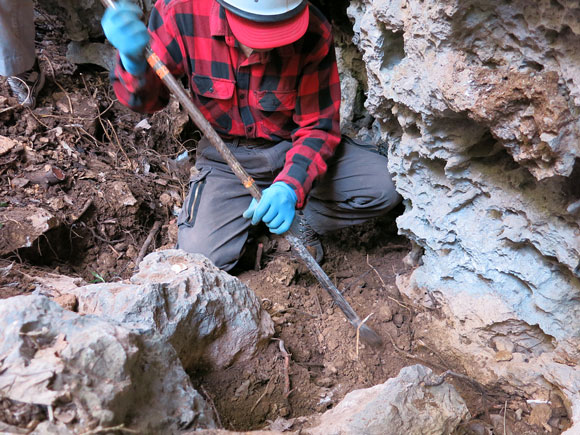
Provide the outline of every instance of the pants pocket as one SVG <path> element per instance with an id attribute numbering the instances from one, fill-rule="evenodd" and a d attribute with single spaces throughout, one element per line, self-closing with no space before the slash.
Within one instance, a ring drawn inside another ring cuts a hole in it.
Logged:
<path id="1" fill-rule="evenodd" d="M 204 188 L 206 184 L 208 175 L 212 170 L 203 168 L 197 174 L 191 177 L 189 183 L 189 192 L 185 199 L 180 213 L 177 220 L 177 226 L 183 226 L 193 227 L 197 216 Z"/>

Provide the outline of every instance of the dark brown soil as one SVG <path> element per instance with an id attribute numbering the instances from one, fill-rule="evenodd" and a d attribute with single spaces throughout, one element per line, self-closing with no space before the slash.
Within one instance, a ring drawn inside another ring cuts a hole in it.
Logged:
<path id="1" fill-rule="evenodd" d="M 34 291 L 31 277 L 60 274 L 78 278 L 86 282 L 122 280 L 131 276 L 142 245 L 157 220 L 163 224 L 148 251 L 165 246 L 172 247 L 176 239 L 175 216 L 185 194 L 189 168 L 176 165 L 176 157 L 186 151 L 193 155 L 199 135 L 174 103 L 153 117 L 136 114 L 118 104 L 108 84 L 108 73 L 96 67 L 76 67 L 65 60 L 66 42 L 59 19 L 41 11 L 37 24 L 38 55 L 49 79 L 34 111 L 17 107 L 0 77 L 0 134 L 17 142 L 0 160 L 0 299 Z M 421 309 L 402 299 L 395 284 L 396 276 L 411 271 L 402 261 L 411 249 L 408 241 L 397 235 L 395 217 L 402 212 L 402 206 L 386 217 L 324 237 L 326 259 L 323 267 L 358 314 L 384 339 L 383 347 L 373 348 L 357 340 L 357 334 L 315 279 L 292 258 L 284 238 L 272 238 L 258 231 L 239 271 L 239 278 L 254 290 L 276 323 L 276 336 L 266 351 L 249 364 L 236 365 L 220 373 L 191 373 L 194 384 L 216 406 L 224 428 L 242 430 L 261 428 L 282 416 L 290 428 L 293 418 L 327 410 L 337 404 L 348 392 L 385 382 L 409 364 L 423 363 L 439 373 L 449 369 L 459 370 L 452 361 L 441 361 L 435 349 L 425 349 L 414 341 L 415 315 Z M 458 379 L 451 379 L 468 403 L 473 420 L 464 424 L 458 434 L 503 434 L 503 423 L 511 434 L 545 434 L 547 430 L 526 423 L 530 410 L 523 399 L 507 396 L 498 391 L 480 389 L 474 384 Z M 40 209 L 51 213 L 53 227 L 24 247 L 17 243 L 32 232 L 25 218 Z M 64 174 L 63 182 L 42 182 L 47 169 L 55 168 Z M 0 401 L 0 420 L 9 421 L 8 415 L 18 404 Z M 550 421 L 552 434 L 562 433 L 558 426 L 567 422 L 565 415 Z M 263 251 L 256 268 L 256 247 L 261 244 Z M 515 418 L 517 409 L 523 410 L 522 421 Z M 136 127 L 145 118 L 150 127 Z"/>

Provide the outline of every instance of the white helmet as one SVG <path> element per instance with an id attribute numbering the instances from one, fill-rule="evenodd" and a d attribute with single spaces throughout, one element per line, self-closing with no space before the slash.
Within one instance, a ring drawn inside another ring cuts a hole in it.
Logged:
<path id="1" fill-rule="evenodd" d="M 275 22 L 289 19 L 297 15 L 307 6 L 307 0 L 217 0 L 222 6 L 232 13 L 246 19 L 257 22 Z"/>

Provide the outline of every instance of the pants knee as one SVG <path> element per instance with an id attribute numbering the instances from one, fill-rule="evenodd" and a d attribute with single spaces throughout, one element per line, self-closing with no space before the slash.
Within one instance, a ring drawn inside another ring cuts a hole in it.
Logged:
<path id="1" fill-rule="evenodd" d="M 385 185 L 383 190 L 377 193 L 377 203 L 383 208 L 385 212 L 389 211 L 399 204 L 402 200 L 401 195 L 396 191 L 392 183 L 389 185 Z"/>
<path id="2" fill-rule="evenodd" d="M 191 227 L 183 226 L 178 227 L 178 235 L 177 248 L 190 253 L 194 253 L 203 255 L 209 259 L 215 266 L 222 270 L 227 271 L 231 270 L 235 266 L 240 256 L 232 255 L 231 249 L 226 246 L 218 246 L 206 237 L 202 235 L 198 235 L 196 231 L 193 231 Z"/>

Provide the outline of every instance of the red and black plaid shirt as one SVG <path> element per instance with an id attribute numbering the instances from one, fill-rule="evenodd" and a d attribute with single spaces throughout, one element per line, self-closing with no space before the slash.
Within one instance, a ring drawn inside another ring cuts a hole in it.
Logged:
<path id="1" fill-rule="evenodd" d="M 285 166 L 275 181 L 284 181 L 294 188 L 298 199 L 297 207 L 302 207 L 315 179 L 325 173 L 327 167 L 325 162 L 333 153 L 340 140 L 339 121 L 340 85 L 330 24 L 314 6 L 310 5 L 310 22 L 306 34 L 296 43 L 266 52 L 252 53 L 248 59 L 235 40 L 226 20 L 224 10 L 215 0 L 158 0 L 150 18 L 149 28 L 153 36 L 151 46 L 176 77 L 187 77 L 194 102 L 220 135 L 226 137 L 266 138 L 273 141 L 292 140 L 293 146 L 286 156 Z M 116 94 L 121 102 L 136 111 L 150 113 L 165 107 L 169 98 L 168 91 L 150 67 L 142 77 L 132 76 L 118 63 L 113 80 Z"/>

